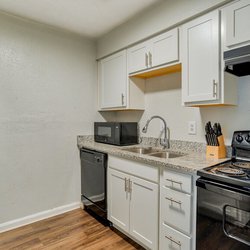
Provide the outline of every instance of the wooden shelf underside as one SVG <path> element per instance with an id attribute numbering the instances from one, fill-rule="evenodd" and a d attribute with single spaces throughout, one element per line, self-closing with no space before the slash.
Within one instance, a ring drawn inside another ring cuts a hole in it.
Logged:
<path id="1" fill-rule="evenodd" d="M 181 64 L 177 64 L 169 66 L 163 68 L 153 69 L 149 71 L 135 74 L 131 75 L 130 76 L 144 79 L 149 78 L 160 76 L 177 72 L 181 72 Z"/>

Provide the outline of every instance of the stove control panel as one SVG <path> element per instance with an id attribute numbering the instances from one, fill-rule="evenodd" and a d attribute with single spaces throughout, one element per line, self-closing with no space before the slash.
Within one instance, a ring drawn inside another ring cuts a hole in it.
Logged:
<path id="1" fill-rule="evenodd" d="M 233 136 L 232 143 L 232 147 L 235 147 L 246 148 L 250 150 L 250 130 L 245 130 L 247 131 L 235 131 Z"/>

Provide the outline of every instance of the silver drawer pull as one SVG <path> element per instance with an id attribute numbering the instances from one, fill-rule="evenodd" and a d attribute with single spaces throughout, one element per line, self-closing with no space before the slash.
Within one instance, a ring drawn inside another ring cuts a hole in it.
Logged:
<path id="1" fill-rule="evenodd" d="M 165 180 L 172 182 L 170 183 L 175 183 L 181 185 L 184 183 L 170 179 L 167 179 Z"/>
<path id="2" fill-rule="evenodd" d="M 164 237 L 170 240 L 170 241 L 175 243 L 176 244 L 181 247 L 181 242 L 179 241 L 174 240 L 171 236 L 166 236 Z"/>
<path id="3" fill-rule="evenodd" d="M 174 203 L 173 202 L 178 204 L 181 205 L 183 203 L 181 201 L 177 201 L 172 198 L 165 197 L 165 199 L 166 199 L 172 202 L 170 203 Z"/>

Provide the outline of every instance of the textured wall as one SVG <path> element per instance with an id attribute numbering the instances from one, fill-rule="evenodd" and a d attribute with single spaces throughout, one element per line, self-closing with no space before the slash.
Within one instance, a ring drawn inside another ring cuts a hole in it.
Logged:
<path id="1" fill-rule="evenodd" d="M 76 134 L 93 134 L 93 121 L 99 118 L 96 105 L 96 55 L 95 45 L 92 41 L 84 40 L 70 34 L 62 33 L 44 26 L 27 22 L 7 16 L 0 15 L 0 70 L 1 74 L 0 83 L 0 193 L 1 200 L 0 213 L 0 223 L 74 202 L 80 201 L 80 167 L 78 150 L 76 146 Z"/>

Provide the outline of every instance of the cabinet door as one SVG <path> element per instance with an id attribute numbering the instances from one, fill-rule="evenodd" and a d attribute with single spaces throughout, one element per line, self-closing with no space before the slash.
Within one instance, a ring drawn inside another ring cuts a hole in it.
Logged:
<path id="1" fill-rule="evenodd" d="M 135 238 L 151 249 L 158 249 L 158 185 L 142 179 L 131 176 L 130 179 L 131 183 L 130 212 L 130 234 Z"/>
<path id="2" fill-rule="evenodd" d="M 150 66 L 154 67 L 169 63 L 174 62 L 179 60 L 178 37 L 178 30 L 176 27 L 176 29 L 166 32 L 156 37 L 151 40 L 151 49 L 149 53 L 149 62 Z"/>
<path id="3" fill-rule="evenodd" d="M 128 80 L 126 67 L 126 51 L 124 50 L 100 61 L 98 67 L 99 65 L 99 91 L 100 89 L 99 96 L 100 108 L 109 108 L 124 107 L 126 106 L 127 82 Z"/>
<path id="4" fill-rule="evenodd" d="M 182 80 L 182 94 L 183 102 L 191 102 L 215 100 L 219 98 L 218 92 L 219 72 L 219 13 L 217 10 L 207 14 L 183 25 L 182 30 Z"/>
<path id="5" fill-rule="evenodd" d="M 108 171 L 109 175 L 108 176 L 108 182 L 109 187 L 108 192 L 108 208 L 109 220 L 122 229 L 127 232 L 129 231 L 129 199 L 128 184 L 129 176 L 119 171 L 114 170 L 109 168 Z"/>
<path id="6" fill-rule="evenodd" d="M 231 46 L 243 43 L 250 42 L 250 1 L 248 0 L 244 0 L 237 2 L 227 7 L 223 10 L 226 16 L 226 46 L 230 47 Z"/>
<path id="7" fill-rule="evenodd" d="M 143 42 L 145 43 L 141 43 L 133 47 L 128 49 L 127 54 L 128 52 L 128 72 L 131 73 L 147 69 L 149 66 L 149 55 L 148 51 L 149 47 L 149 42 Z"/>

